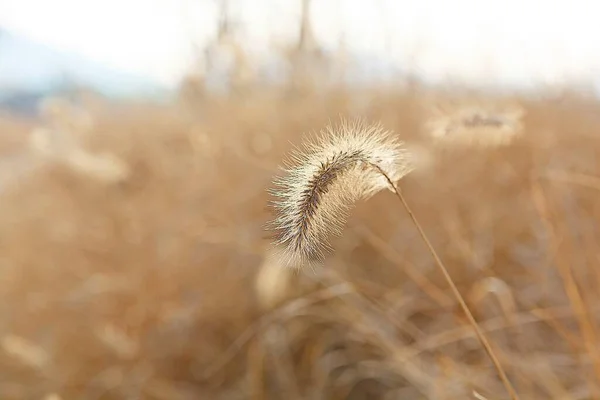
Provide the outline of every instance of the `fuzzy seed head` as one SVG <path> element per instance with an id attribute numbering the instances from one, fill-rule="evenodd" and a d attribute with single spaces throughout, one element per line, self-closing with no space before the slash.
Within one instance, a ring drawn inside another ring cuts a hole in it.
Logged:
<path id="1" fill-rule="evenodd" d="M 410 153 L 394 138 L 379 125 L 367 125 L 362 122 L 343 122 L 337 127 L 330 126 L 311 140 L 306 141 L 301 149 L 294 152 L 289 166 L 284 169 L 285 175 L 275 180 L 275 187 L 270 191 L 276 199 L 273 203 L 277 215 L 270 227 L 275 233 L 275 241 L 276 249 L 286 265 L 304 265 L 322 261 L 327 250 L 331 248 L 327 239 L 331 236 L 340 235 L 349 210 L 356 201 L 368 198 L 383 188 L 393 190 L 387 178 L 394 183 L 410 172 L 414 168 Z"/>
<path id="2" fill-rule="evenodd" d="M 474 105 L 461 105 L 451 110 L 435 109 L 426 124 L 426 129 L 432 138 L 440 144 L 462 146 L 499 147 L 511 144 L 523 131 L 523 126 L 521 120 L 524 113 L 520 107 L 503 107 L 472 104 Z"/>

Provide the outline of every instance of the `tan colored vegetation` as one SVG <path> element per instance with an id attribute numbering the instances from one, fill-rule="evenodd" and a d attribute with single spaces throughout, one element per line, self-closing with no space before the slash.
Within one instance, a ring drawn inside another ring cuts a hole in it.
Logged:
<path id="1" fill-rule="evenodd" d="M 45 121 L 38 127 L 6 117 L 0 122 L 4 169 L 0 198 L 0 391 L 1 399 L 396 399 L 507 399 L 503 384 L 406 213 L 390 193 L 380 193 L 355 208 L 322 267 L 300 271 L 278 269 L 268 250 L 270 239 L 262 227 L 272 216 L 266 191 L 283 158 L 306 132 L 319 131 L 339 116 L 379 121 L 426 160 L 398 184 L 446 265 L 522 399 L 590 399 L 599 397 L 600 359 L 597 336 L 600 277 L 598 270 L 600 181 L 597 103 L 572 94 L 560 100 L 509 99 L 523 111 L 521 132 L 505 146 L 441 146 L 426 133 L 431 116 L 424 104 L 450 102 L 449 95 L 377 89 L 292 92 L 260 87 L 225 99 L 207 94 L 172 106 L 89 106 L 84 134 L 77 134 L 78 124 L 60 124 L 63 136 L 86 168 L 69 158 L 73 151 L 42 153 L 30 147 L 29 133 L 40 128 L 55 132 L 58 125 Z M 118 179 L 98 179 L 100 166 L 120 165 Z M 469 104 L 502 104 L 509 101 L 472 97 Z M 115 163 L 88 161 L 101 154 Z"/>

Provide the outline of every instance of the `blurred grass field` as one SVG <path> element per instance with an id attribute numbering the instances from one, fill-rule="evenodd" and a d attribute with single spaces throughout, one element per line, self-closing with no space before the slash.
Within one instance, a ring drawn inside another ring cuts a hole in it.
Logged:
<path id="1" fill-rule="evenodd" d="M 317 131 L 340 118 L 360 117 L 394 131 L 417 154 L 419 168 L 399 185 L 499 357 L 521 399 L 600 399 L 600 356 L 598 333 L 600 278 L 600 166 L 598 101 L 576 94 L 543 98 L 498 97 L 427 90 L 419 87 L 307 90 L 273 89 L 257 87 L 227 97 L 191 91 L 174 104 L 164 106 L 96 103 L 85 104 L 85 127 L 64 104 L 34 123 L 5 115 L 0 122 L 2 175 L 0 197 L 0 399 L 170 399 L 505 399 L 509 397 L 404 209 L 389 192 L 357 205 L 323 268 L 293 272 L 268 258 L 269 237 L 262 227 L 271 218 L 266 190 L 289 149 L 300 143 L 304 133 Z M 502 145 L 458 145 L 433 139 L 426 130 L 433 117 L 474 102 L 491 111 L 508 106 L 522 110 L 521 133 Z M 93 157 L 110 154 L 103 162 L 73 161 L 54 149 L 65 141 Z M 30 134 L 36 130 L 46 136 L 36 142 Z"/>

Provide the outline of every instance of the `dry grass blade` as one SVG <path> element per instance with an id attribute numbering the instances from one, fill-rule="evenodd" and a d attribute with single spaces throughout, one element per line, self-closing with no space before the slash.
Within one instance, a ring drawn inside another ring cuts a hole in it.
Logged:
<path id="1" fill-rule="evenodd" d="M 352 288 L 347 284 L 343 283 L 335 286 L 332 286 L 318 292 L 314 293 L 309 297 L 296 299 L 265 315 L 253 325 L 243 332 L 229 348 L 220 355 L 219 359 L 214 362 L 202 375 L 204 379 L 208 379 L 218 371 L 231 360 L 240 349 L 256 334 L 270 324 L 283 316 L 293 315 L 303 308 L 316 303 L 338 297 L 352 292 Z"/>
<path id="2" fill-rule="evenodd" d="M 546 195 L 545 190 L 541 183 L 537 183 L 534 187 L 536 200 L 542 217 L 549 235 L 553 250 L 556 255 L 556 266 L 561 277 L 561 279 L 577 320 L 585 348 L 594 361 L 594 366 L 596 377 L 600 376 L 600 354 L 597 347 L 597 332 L 591 314 L 589 307 L 586 303 L 580 290 L 571 265 L 564 259 L 559 250 L 565 240 L 560 239 L 561 234 L 560 223 L 556 229 L 552 220 L 560 221 L 558 217 L 552 214 L 557 214 L 556 206 L 552 200 Z M 598 389 L 595 385 L 591 385 L 591 390 L 594 394 L 598 394 Z"/>
<path id="3" fill-rule="evenodd" d="M 600 190 L 600 178 L 596 176 L 591 175 L 582 173 L 558 170 L 556 171 L 551 171 L 546 175 L 547 179 L 556 181 L 561 182 L 569 183 L 597 190 Z"/>
<path id="4" fill-rule="evenodd" d="M 473 287 L 467 297 L 468 297 L 471 304 L 476 304 L 481 302 L 487 295 L 492 294 L 496 297 L 508 322 L 514 323 L 514 316 L 516 312 L 516 305 L 514 297 L 508 285 L 501 279 L 494 277 L 487 277 L 477 282 Z"/>

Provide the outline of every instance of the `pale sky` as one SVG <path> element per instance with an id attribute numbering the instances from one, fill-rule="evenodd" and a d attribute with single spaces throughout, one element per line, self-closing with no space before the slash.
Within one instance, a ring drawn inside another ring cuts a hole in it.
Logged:
<path id="1" fill-rule="evenodd" d="M 437 81 L 453 78 L 477 83 L 494 80 L 502 84 L 522 84 L 532 81 L 541 83 L 600 78 L 600 2 L 591 0 L 313 0 L 312 19 L 317 39 L 325 48 L 334 49 L 342 38 L 354 51 L 391 60 L 400 65 L 409 65 L 427 79 Z M 0 0 L 0 26 L 58 48 L 75 52 L 114 68 L 143 75 L 169 86 L 174 85 L 189 67 L 192 57 L 191 42 L 203 46 L 216 30 L 217 0 Z M 257 57 L 261 57 L 274 42 L 292 41 L 297 33 L 300 0 L 230 0 L 235 18 L 241 24 L 243 43 Z"/>

